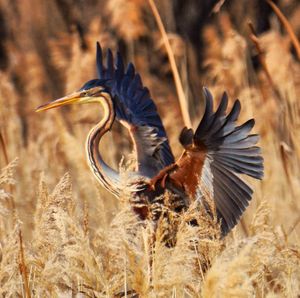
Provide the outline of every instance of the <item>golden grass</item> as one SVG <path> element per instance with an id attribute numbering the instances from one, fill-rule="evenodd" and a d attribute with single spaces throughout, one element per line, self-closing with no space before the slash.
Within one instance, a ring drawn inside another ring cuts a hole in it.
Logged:
<path id="1" fill-rule="evenodd" d="M 241 122 L 251 117 L 256 119 L 255 132 L 260 133 L 265 165 L 265 179 L 261 182 L 249 180 L 255 191 L 252 201 L 243 218 L 244 230 L 240 224 L 224 239 L 220 239 L 215 217 L 208 217 L 201 206 L 191 206 L 186 213 L 179 215 L 165 207 L 159 222 L 140 222 L 129 208 L 131 199 L 125 192 L 118 201 L 96 184 L 85 160 L 84 147 L 87 131 L 100 119 L 98 109 L 87 106 L 36 114 L 33 109 L 43 102 L 78 88 L 87 80 L 95 76 L 95 44 L 98 39 L 104 48 L 109 47 L 116 49 L 119 43 L 135 63 L 158 106 L 176 155 L 182 152 L 177 139 L 182 126 L 181 113 L 173 85 L 172 72 L 164 50 L 158 46 L 161 38 L 149 7 L 139 0 L 123 1 L 119 0 L 99 1 L 97 8 L 88 6 L 81 11 L 84 29 L 83 37 L 86 47 L 82 47 L 82 39 L 75 25 L 65 24 L 59 8 L 53 2 L 24 1 L 19 7 L 0 0 L 0 6 L 7 29 L 14 38 L 4 40 L 3 45 L 8 56 L 8 67 L 0 69 L 0 151 L 0 297 L 138 297 L 237 297 L 298 297 L 300 292 L 300 162 L 300 119 L 299 115 L 300 65 L 290 52 L 290 37 L 285 33 L 280 33 L 274 21 L 270 30 L 254 38 L 272 81 L 272 86 L 263 68 L 254 69 L 249 56 L 258 53 L 247 32 L 243 34 L 232 22 L 232 13 L 224 10 L 226 2 L 220 1 L 215 21 L 203 29 L 205 71 L 195 71 L 195 49 L 185 40 L 188 57 L 172 48 L 177 64 L 186 69 L 183 87 L 206 85 L 217 98 L 226 89 L 231 98 L 239 98 L 242 103 Z M 131 166 L 129 157 L 119 166 L 122 155 L 128 156 L 132 149 L 126 141 L 127 135 L 122 127 L 116 124 L 100 149 L 108 163 L 116 168 L 121 167 L 126 180 L 126 169 Z M 189 100 L 190 110 L 194 110 L 191 121 L 196 124 L 203 108 L 200 89 L 197 88 L 196 101 Z M 161 16 L 171 17 L 172 11 L 162 11 L 157 0 Z M 198 218 L 199 226 L 187 224 L 193 218 Z M 172 39 L 183 41 L 182 37 L 172 32 Z M 299 32 L 300 25 L 294 22 L 293 32 Z M 15 9 L 19 17 L 16 25 Z M 173 198 L 167 196 L 166 203 Z"/>

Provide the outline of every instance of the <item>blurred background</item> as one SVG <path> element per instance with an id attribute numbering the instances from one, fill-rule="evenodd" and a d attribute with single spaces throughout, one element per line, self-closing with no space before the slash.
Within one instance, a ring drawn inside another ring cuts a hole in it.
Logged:
<path id="1" fill-rule="evenodd" d="M 101 111 L 88 106 L 78 106 L 36 114 L 35 108 L 45 102 L 62 96 L 80 88 L 85 81 L 96 77 L 95 60 L 96 41 L 100 42 L 103 49 L 120 50 L 126 62 L 133 62 L 155 101 L 167 131 L 174 154 L 177 158 L 182 150 L 178 141 L 178 136 L 184 124 L 170 65 L 163 41 L 148 1 L 142 0 L 67 0 L 44 1 L 35 0 L 0 0 L 0 121 L 1 143 L 0 166 L 5 166 L 7 162 L 18 158 L 13 194 L 17 211 L 24 224 L 25 239 L 30 239 L 33 224 L 32 215 L 35 209 L 37 189 L 42 176 L 51 191 L 65 172 L 69 171 L 73 184 L 73 193 L 80 211 L 89 210 L 90 225 L 99 225 L 98 210 L 106 210 L 107 222 L 118 207 L 118 202 L 95 182 L 86 164 L 84 147 L 87 132 L 101 118 Z M 165 0 L 155 1 L 165 27 L 180 74 L 192 123 L 195 128 L 201 118 L 203 109 L 202 98 L 202 86 L 207 86 L 217 100 L 226 89 L 231 100 L 239 98 L 242 104 L 241 122 L 255 116 L 256 122 L 255 131 L 261 135 L 260 143 L 265 160 L 265 177 L 262 182 L 250 181 L 255 190 L 254 198 L 244 217 L 246 225 L 252 220 L 252 214 L 263 201 L 269 207 L 271 221 L 285 234 L 296 240 L 300 231 L 300 183 L 299 166 L 300 146 L 299 125 L 300 65 L 296 50 L 291 41 L 291 35 L 266 1 L 228 0 L 219 1 L 207 0 Z M 106 139 L 101 149 L 108 163 L 117 168 L 122 157 L 130 155 L 132 149 L 126 132 L 120 125 L 114 125 L 112 132 Z M 298 0 L 276 0 L 276 4 L 289 23 L 291 30 L 300 39 L 300 6 Z"/>

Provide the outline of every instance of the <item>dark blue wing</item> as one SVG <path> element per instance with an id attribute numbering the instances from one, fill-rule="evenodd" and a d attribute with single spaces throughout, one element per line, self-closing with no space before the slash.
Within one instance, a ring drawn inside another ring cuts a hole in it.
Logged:
<path id="1" fill-rule="evenodd" d="M 138 169 L 141 174 L 150 177 L 152 177 L 160 171 L 164 167 L 174 162 L 174 158 L 170 148 L 167 136 L 161 120 L 154 103 L 150 96 L 149 90 L 143 86 L 140 76 L 135 71 L 134 65 L 130 62 L 125 71 L 123 60 L 118 52 L 116 58 L 116 63 L 114 63 L 114 59 L 110 48 L 107 52 L 106 66 L 104 66 L 102 51 L 98 42 L 97 44 L 97 69 L 99 79 L 105 81 L 106 86 L 109 88 L 113 98 L 116 114 L 116 118 L 128 127 L 136 147 L 137 155 Z"/>

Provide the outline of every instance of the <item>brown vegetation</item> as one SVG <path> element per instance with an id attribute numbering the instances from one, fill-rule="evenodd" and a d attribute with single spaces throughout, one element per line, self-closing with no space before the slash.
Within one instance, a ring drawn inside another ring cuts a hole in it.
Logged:
<path id="1" fill-rule="evenodd" d="M 253 6 L 249 1 L 231 1 L 232 6 L 221 0 L 211 11 L 209 24 L 204 24 L 201 33 L 203 52 L 198 56 L 199 48 L 176 32 L 176 25 L 186 20 L 176 19 L 172 9 L 173 1 L 156 1 L 179 72 L 193 125 L 198 123 L 203 107 L 201 99 L 201 85 L 207 86 L 218 99 L 225 89 L 231 98 L 240 98 L 242 105 L 242 121 L 251 117 L 256 119 L 255 129 L 261 136 L 261 145 L 265 161 L 265 177 L 262 182 L 250 181 L 255 190 L 253 199 L 240 224 L 224 239 L 220 241 L 217 223 L 193 206 L 184 214 L 179 215 L 167 210 L 156 226 L 150 222 L 140 223 L 130 209 L 126 193 L 117 201 L 96 183 L 86 164 L 84 146 L 87 132 L 99 119 L 98 109 L 87 106 L 51 111 L 45 114 L 35 114 L 33 109 L 42 103 L 77 89 L 87 80 L 95 77 L 95 43 L 99 40 L 103 48 L 120 49 L 126 60 L 134 62 L 144 81 L 151 91 L 169 135 L 174 153 L 177 157 L 181 150 L 177 139 L 183 122 L 167 53 L 160 33 L 148 2 L 139 0 L 79 1 L 10 1 L 0 0 L 0 125 L 0 280 L 0 297 L 81 297 L 149 297 L 298 297 L 300 293 L 300 163 L 300 107 L 298 101 L 300 93 L 300 64 L 292 46 L 300 32 L 298 1 L 277 1 L 278 6 L 287 19 L 294 35 L 293 39 L 275 14 L 270 14 L 270 29 L 262 33 L 248 30 L 248 20 L 257 26 Z M 108 163 L 126 172 L 130 159 L 119 164 L 122 155 L 128 156 L 131 150 L 124 129 L 115 124 L 112 132 L 101 149 Z M 196 228 L 186 223 L 195 216 L 202 224 Z M 239 2 L 247 3 L 249 10 L 241 12 Z M 252 60 L 259 54 L 258 65 Z"/>

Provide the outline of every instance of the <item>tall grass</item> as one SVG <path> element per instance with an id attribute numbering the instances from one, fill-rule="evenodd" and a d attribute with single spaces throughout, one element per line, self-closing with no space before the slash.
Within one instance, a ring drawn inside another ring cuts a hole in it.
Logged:
<path id="1" fill-rule="evenodd" d="M 166 30 L 184 88 L 190 94 L 188 103 L 193 124 L 197 126 L 203 109 L 200 85 L 206 85 L 217 99 L 225 89 L 232 99 L 239 98 L 242 104 L 241 122 L 254 116 L 256 120 L 255 131 L 261 135 L 260 145 L 265 159 L 265 179 L 261 182 L 249 181 L 255 190 L 252 202 L 243 217 L 243 221 L 224 239 L 220 239 L 217 221 L 207 216 L 199 206 L 191 206 L 185 214 L 178 215 L 169 208 L 163 210 L 164 216 L 156 223 L 139 221 L 129 208 L 131 199 L 125 192 L 118 201 L 98 185 L 87 167 L 84 150 L 85 138 L 89 130 L 101 117 L 97 109 L 87 105 L 35 114 L 34 110 L 39 104 L 77 89 L 87 80 L 95 76 L 95 44 L 98 39 L 104 48 L 120 49 L 126 59 L 134 62 L 157 105 L 167 130 L 174 153 L 177 157 L 182 150 L 177 139 L 183 123 L 171 69 L 161 36 L 147 2 L 136 0 L 87 1 L 82 8 L 79 2 L 71 6 L 65 1 L 42 2 L 30 0 L 17 3 L 0 0 L 0 21 L 3 25 L 3 36 L 0 46 L 7 58 L 0 63 L 0 132 L 1 136 L 0 173 L 0 297 L 133 297 L 283 297 L 297 297 L 300 292 L 300 169 L 299 106 L 298 99 L 300 92 L 300 67 L 298 58 L 292 55 L 290 33 L 280 29 L 280 22 L 275 15 L 271 15 L 271 28 L 263 34 L 254 34 L 248 30 L 248 20 L 251 16 L 251 4 L 244 16 L 245 24 L 238 26 L 234 24 L 235 9 L 221 2 L 209 25 L 205 25 L 201 33 L 204 46 L 202 68 L 197 67 L 196 48 L 187 40 L 175 33 L 175 24 L 183 21 L 175 19 L 171 1 L 156 2 Z M 100 149 L 109 164 L 124 171 L 130 166 L 132 148 L 127 141 L 127 132 L 116 124 Z M 299 7 L 292 2 L 278 1 L 295 35 L 300 35 Z M 252 60 L 258 53 L 265 65 L 254 65 Z M 187 224 L 195 216 L 201 224 L 197 227 Z M 118 164 L 124 154 L 126 160 Z"/>

